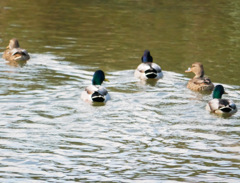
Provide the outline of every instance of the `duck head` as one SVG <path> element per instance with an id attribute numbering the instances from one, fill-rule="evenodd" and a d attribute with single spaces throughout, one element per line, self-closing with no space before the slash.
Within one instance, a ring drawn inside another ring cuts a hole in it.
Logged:
<path id="1" fill-rule="evenodd" d="M 17 39 L 14 38 L 9 41 L 9 45 L 7 47 L 8 49 L 19 48 L 20 47 L 19 43 Z"/>
<path id="2" fill-rule="evenodd" d="M 108 81 L 105 77 L 105 75 L 103 71 L 102 70 L 98 70 L 94 73 L 92 81 L 93 86 L 94 85 L 101 85 L 103 81 Z"/>
<path id="3" fill-rule="evenodd" d="M 223 94 L 227 94 L 225 91 L 223 86 L 221 85 L 217 85 L 214 89 L 213 94 L 213 98 L 221 99 L 221 98 Z"/>
<path id="4" fill-rule="evenodd" d="M 149 50 L 145 50 L 143 55 L 141 59 L 143 63 L 148 62 L 153 62 L 153 59 L 151 55 L 150 56 L 150 51 Z"/>
<path id="5" fill-rule="evenodd" d="M 193 72 L 195 75 L 194 79 L 195 78 L 200 78 L 204 76 L 204 71 L 203 66 L 200 62 L 197 62 L 193 63 L 191 68 L 187 68 L 189 69 L 184 72 Z"/>

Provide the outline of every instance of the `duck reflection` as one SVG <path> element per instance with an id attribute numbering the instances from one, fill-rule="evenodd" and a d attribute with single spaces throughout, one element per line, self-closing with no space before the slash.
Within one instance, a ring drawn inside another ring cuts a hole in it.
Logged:
<path id="1" fill-rule="evenodd" d="M 27 63 L 27 61 L 10 61 L 5 63 L 7 64 L 5 65 L 8 65 L 12 67 L 24 67 Z"/>

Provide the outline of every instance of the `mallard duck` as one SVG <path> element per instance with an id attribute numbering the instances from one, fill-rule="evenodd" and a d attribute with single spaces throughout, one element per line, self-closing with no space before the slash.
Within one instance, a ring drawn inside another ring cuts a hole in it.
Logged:
<path id="1" fill-rule="evenodd" d="M 223 86 L 221 85 L 217 85 L 214 90 L 213 93 L 213 99 L 209 101 L 207 105 L 206 104 L 206 109 L 211 112 L 213 113 L 220 114 L 227 114 L 231 115 L 237 112 L 237 108 L 235 104 L 234 104 L 232 100 L 225 99 L 221 99 L 223 94 L 227 94 L 226 93 Z"/>
<path id="2" fill-rule="evenodd" d="M 144 53 L 144 54 L 141 59 L 142 61 L 142 62 L 137 68 L 135 71 L 134 76 L 142 80 L 153 79 L 159 79 L 163 77 L 163 74 L 161 68 L 158 64 L 154 63 L 153 64 L 153 59 L 151 55 L 149 50 L 145 50 Z"/>
<path id="3" fill-rule="evenodd" d="M 30 59 L 30 57 L 28 53 L 25 49 L 20 48 L 20 47 L 19 43 L 17 39 L 14 38 L 9 41 L 9 45 L 5 48 L 7 48 L 4 52 L 2 57 L 6 60 L 9 61 L 26 61 Z"/>
<path id="4" fill-rule="evenodd" d="M 82 92 L 81 97 L 84 101 L 91 102 L 105 102 L 110 99 L 110 95 L 108 93 L 107 89 L 100 85 L 104 82 L 102 81 L 108 81 L 105 77 L 105 75 L 103 71 L 102 70 L 98 70 L 94 73 L 92 81 L 92 85 L 89 86 L 84 89 L 86 90 Z"/>
<path id="5" fill-rule="evenodd" d="M 194 79 L 189 80 L 188 85 L 187 83 L 187 88 L 188 88 L 194 91 L 207 92 L 211 92 L 213 90 L 214 86 L 210 79 L 206 77 L 204 77 L 204 71 L 203 66 L 200 62 L 196 62 L 194 63 L 193 63 L 191 68 L 187 68 L 189 69 L 184 72 L 192 72 L 196 75 L 192 78 Z"/>

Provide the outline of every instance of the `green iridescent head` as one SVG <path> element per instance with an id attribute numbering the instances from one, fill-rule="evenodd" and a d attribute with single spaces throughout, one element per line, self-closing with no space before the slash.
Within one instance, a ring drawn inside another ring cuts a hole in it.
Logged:
<path id="1" fill-rule="evenodd" d="M 92 81 L 93 86 L 94 85 L 101 85 L 103 81 L 108 81 L 105 77 L 105 75 L 103 71 L 102 70 L 98 70 L 94 73 Z"/>
<path id="2" fill-rule="evenodd" d="M 221 85 L 217 85 L 214 89 L 213 94 L 213 98 L 221 99 L 222 95 L 226 93 L 223 86 Z"/>

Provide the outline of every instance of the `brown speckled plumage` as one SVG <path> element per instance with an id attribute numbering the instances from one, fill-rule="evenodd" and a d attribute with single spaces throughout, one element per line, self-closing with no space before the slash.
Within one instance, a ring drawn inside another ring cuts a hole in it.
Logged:
<path id="1" fill-rule="evenodd" d="M 6 60 L 9 61 L 26 61 L 30 59 L 30 57 L 28 53 L 25 49 L 20 48 L 20 47 L 19 43 L 17 39 L 14 38 L 10 40 L 6 50 L 4 52 L 2 57 Z"/>
<path id="2" fill-rule="evenodd" d="M 204 71 L 202 63 L 197 62 L 193 63 L 191 68 L 184 72 L 193 72 L 195 75 L 193 79 L 189 80 L 188 85 L 187 83 L 187 88 L 188 88 L 194 91 L 205 92 L 211 92 L 213 90 L 214 86 L 210 79 L 206 77 L 204 77 Z"/>

